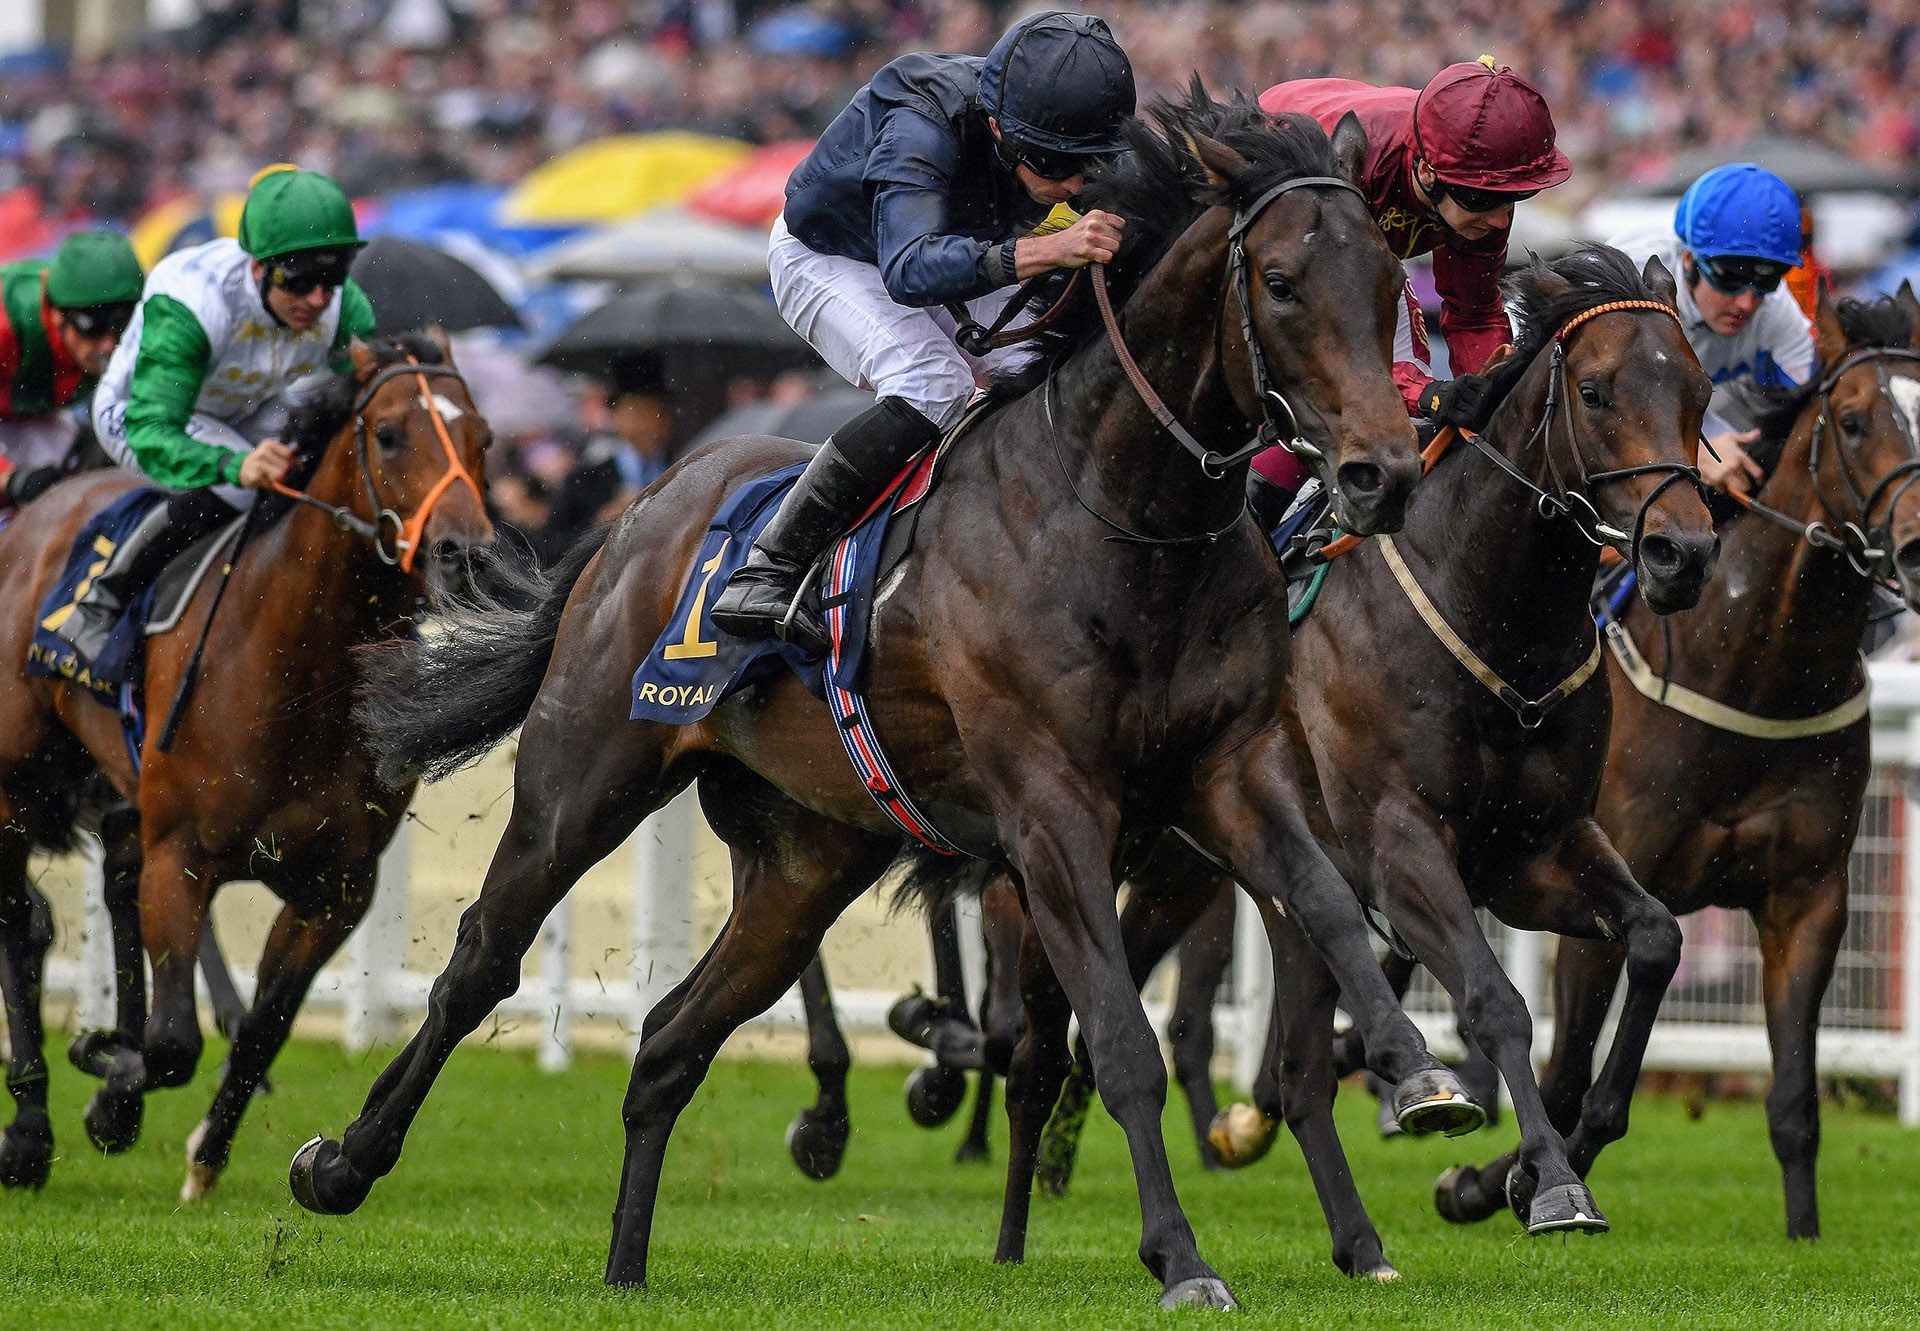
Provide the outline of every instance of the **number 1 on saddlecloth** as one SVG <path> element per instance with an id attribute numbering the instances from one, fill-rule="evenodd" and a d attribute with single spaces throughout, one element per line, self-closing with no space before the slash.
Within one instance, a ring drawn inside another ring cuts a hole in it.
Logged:
<path id="1" fill-rule="evenodd" d="M 717 654 L 718 646 L 716 641 L 702 638 L 700 634 L 706 599 L 711 580 L 720 566 L 731 540 L 728 536 L 715 555 L 700 567 L 699 571 L 703 576 L 687 616 L 682 639 L 662 650 L 662 660 L 678 660 L 707 657 Z"/>

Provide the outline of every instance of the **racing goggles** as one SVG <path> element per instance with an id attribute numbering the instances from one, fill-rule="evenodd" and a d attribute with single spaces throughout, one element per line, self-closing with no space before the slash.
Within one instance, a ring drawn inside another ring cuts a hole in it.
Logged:
<path id="1" fill-rule="evenodd" d="M 1761 296 L 1767 296 L 1777 289 L 1790 269 L 1789 265 L 1761 258 L 1726 255 L 1709 258 L 1695 255 L 1695 265 L 1701 277 L 1715 290 L 1725 295 L 1736 296 L 1750 290 Z"/>
<path id="2" fill-rule="evenodd" d="M 96 339 L 110 336 L 117 337 L 123 334 L 130 321 L 137 305 L 133 302 L 118 302 L 87 307 L 62 309 L 60 314 L 83 338 Z"/>
<path id="3" fill-rule="evenodd" d="M 267 264 L 267 280 L 270 285 L 297 297 L 305 296 L 322 287 L 330 291 L 342 286 L 348 275 L 353 256 L 350 250 L 311 250 L 297 252 L 272 259 Z"/>
<path id="4" fill-rule="evenodd" d="M 1022 165 L 1042 179 L 1052 182 L 1065 181 L 1087 169 L 1091 162 L 1089 157 L 1032 147 L 1003 137 L 999 144 L 1002 156 L 1009 166 Z"/>
<path id="5" fill-rule="evenodd" d="M 1536 189 L 1513 191 L 1500 191 L 1460 185 L 1442 180 L 1440 184 L 1444 192 L 1444 197 L 1449 198 L 1467 213 L 1478 215 L 1490 214 L 1533 197 L 1540 192 Z"/>

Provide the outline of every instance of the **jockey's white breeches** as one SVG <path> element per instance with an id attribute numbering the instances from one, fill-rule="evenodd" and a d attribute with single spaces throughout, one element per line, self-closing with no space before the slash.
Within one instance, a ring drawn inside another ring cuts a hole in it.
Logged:
<path id="1" fill-rule="evenodd" d="M 769 273 L 776 303 L 783 319 L 852 385 L 906 401 L 944 431 L 958 421 L 975 390 L 990 376 L 1013 371 L 1033 357 L 1033 348 L 1023 344 L 991 351 L 983 359 L 967 355 L 955 342 L 955 323 L 944 309 L 902 307 L 890 297 L 876 265 L 814 251 L 790 234 L 782 218 L 773 225 L 769 248 Z M 983 325 L 990 324 L 1017 291 L 1010 287 L 966 303 L 969 313 Z"/>
<path id="2" fill-rule="evenodd" d="M 191 437 L 244 455 L 260 442 L 281 437 L 289 418 L 286 403 L 274 399 L 236 425 L 199 412 L 191 416 L 184 429 Z M 126 403 L 118 400 L 108 401 L 103 395 L 95 399 L 93 414 L 94 431 L 104 451 L 122 468 L 146 476 L 127 441 L 124 418 Z M 214 494 L 238 510 L 249 508 L 261 492 L 250 488 L 223 484 L 212 487 Z"/>

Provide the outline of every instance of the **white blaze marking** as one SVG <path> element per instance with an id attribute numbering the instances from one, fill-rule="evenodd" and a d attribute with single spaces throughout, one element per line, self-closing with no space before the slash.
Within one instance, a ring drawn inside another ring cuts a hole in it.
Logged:
<path id="1" fill-rule="evenodd" d="M 437 409 L 442 418 L 449 423 L 461 417 L 464 413 L 461 408 L 452 403 L 447 397 L 439 393 L 433 393 L 429 404 L 423 400 L 423 404 Z"/>
<path id="2" fill-rule="evenodd" d="M 1920 380 L 1903 376 L 1891 378 L 1888 385 L 1889 394 L 1904 415 L 1909 440 L 1920 441 Z"/>

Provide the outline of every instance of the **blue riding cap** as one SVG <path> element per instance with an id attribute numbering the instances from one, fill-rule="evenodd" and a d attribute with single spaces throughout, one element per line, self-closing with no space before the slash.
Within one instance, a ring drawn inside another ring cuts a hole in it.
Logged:
<path id="1" fill-rule="evenodd" d="M 1065 154 L 1086 155 L 1115 152 L 1124 147 L 1119 127 L 1136 108 L 1135 83 L 1130 63 L 1103 20 L 1084 14 L 1049 12 L 1022 20 L 1001 37 L 988 55 L 980 78 L 981 102 L 1008 138 L 1034 149 Z"/>
<path id="2" fill-rule="evenodd" d="M 1675 212 L 1675 231 L 1687 248 L 1702 259 L 1730 256 L 1764 259 L 1790 267 L 1800 264 L 1802 247 L 1801 207 L 1797 195 L 1779 176 L 1751 162 L 1719 166 L 1702 175 L 1686 190 Z"/>

